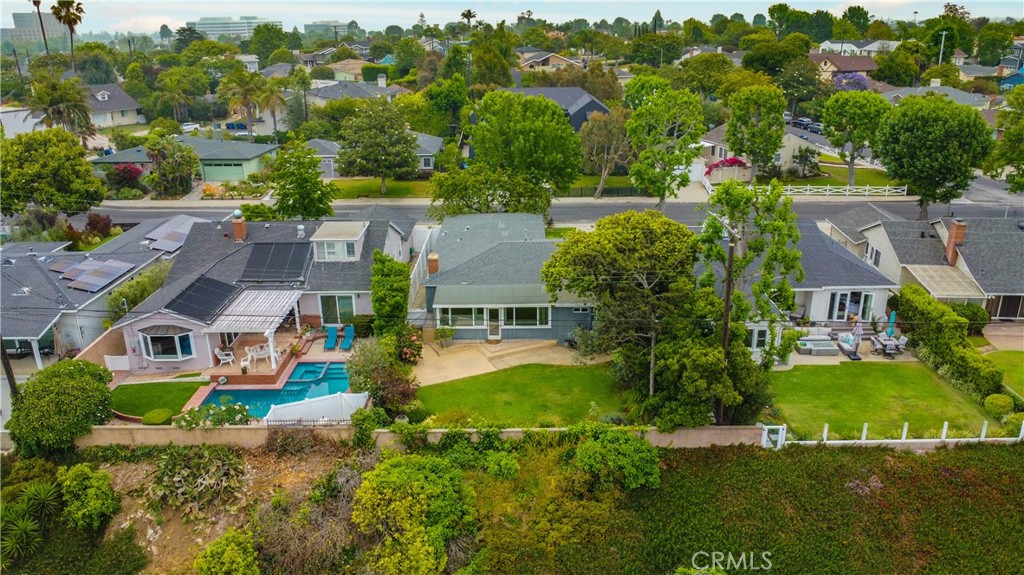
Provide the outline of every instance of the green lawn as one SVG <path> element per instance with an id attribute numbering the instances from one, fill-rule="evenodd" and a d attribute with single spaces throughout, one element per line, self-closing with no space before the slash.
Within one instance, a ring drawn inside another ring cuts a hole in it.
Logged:
<path id="1" fill-rule="evenodd" d="M 402 181 L 387 179 L 387 193 L 382 195 L 380 191 L 380 178 L 346 178 L 334 180 L 330 183 L 338 189 L 333 196 L 337 199 L 374 198 L 397 198 L 420 197 L 430 197 L 429 180 L 406 180 Z"/>
<path id="2" fill-rule="evenodd" d="M 148 131 L 149 127 L 149 123 L 142 124 L 133 124 L 103 128 L 96 131 L 99 134 L 110 136 L 114 131 L 122 131 L 131 134 L 143 131 Z"/>
<path id="3" fill-rule="evenodd" d="M 968 336 L 968 340 L 971 345 L 976 348 L 983 347 L 990 345 L 990 342 L 983 336 Z"/>
<path id="4" fill-rule="evenodd" d="M 609 175 L 606 181 L 606 187 L 630 187 L 633 185 L 628 175 Z M 580 175 L 578 179 L 572 184 L 572 187 L 597 187 L 600 181 L 600 175 Z"/>
<path id="5" fill-rule="evenodd" d="M 794 180 L 790 184 L 796 186 L 806 185 L 815 186 L 831 185 L 836 186 L 846 186 L 848 179 L 848 169 L 844 167 L 821 166 L 821 170 L 827 175 L 813 178 Z M 891 181 L 884 170 L 865 168 L 857 168 L 855 172 L 855 185 L 861 186 L 866 185 L 876 186 L 895 185 L 900 185 L 897 181 Z"/>
<path id="6" fill-rule="evenodd" d="M 188 373 L 182 373 L 174 376 L 173 379 L 188 379 L 198 377 L 201 375 L 201 372 L 192 372 Z"/>
<path id="7" fill-rule="evenodd" d="M 545 234 L 546 238 L 551 239 L 558 239 L 563 237 L 568 232 L 578 228 L 572 227 L 553 227 L 545 229 Z"/>
<path id="8" fill-rule="evenodd" d="M 927 366 L 918 363 L 844 362 L 835 366 L 798 366 L 788 371 L 773 373 L 775 403 L 783 418 L 794 432 L 803 437 L 819 438 L 824 423 L 828 422 L 830 431 L 842 436 L 859 437 L 864 422 L 869 423 L 869 437 L 899 436 L 904 422 L 909 422 L 909 435 L 919 437 L 941 430 L 944 421 L 948 421 L 951 429 L 979 432 L 986 415 L 982 408 L 961 392 L 941 381 Z"/>
<path id="9" fill-rule="evenodd" d="M 1024 352 L 1020 351 L 997 351 L 984 355 L 996 363 L 1004 372 L 1004 385 L 1018 394 L 1024 397 Z"/>
<path id="10" fill-rule="evenodd" d="M 600 413 L 620 411 L 623 403 L 613 388 L 612 374 L 608 366 L 558 366 L 530 364 L 454 381 L 420 388 L 416 394 L 427 409 L 435 414 L 452 410 L 464 410 L 491 423 L 499 423 L 511 426 L 532 426 L 540 424 L 568 424 L 582 420 L 588 413 L 592 401 L 597 404 Z"/>
<path id="11" fill-rule="evenodd" d="M 91 251 L 101 246 L 117 237 L 117 235 L 111 235 L 102 239 L 98 244 L 82 245 L 82 251 Z"/>
<path id="12" fill-rule="evenodd" d="M 168 409 L 176 413 L 180 412 L 185 404 L 205 382 L 152 382 L 154 383 L 120 385 L 113 390 L 113 409 L 125 415 L 141 416 L 154 409 Z"/>

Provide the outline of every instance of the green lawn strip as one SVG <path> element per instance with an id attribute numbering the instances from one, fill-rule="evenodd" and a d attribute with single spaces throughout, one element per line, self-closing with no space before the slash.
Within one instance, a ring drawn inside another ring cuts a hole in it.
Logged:
<path id="1" fill-rule="evenodd" d="M 337 199 L 374 198 L 397 198 L 420 197 L 430 197 L 429 180 L 387 180 L 387 194 L 380 194 L 380 178 L 344 178 L 330 181 L 337 189 L 333 196 Z"/>
<path id="2" fill-rule="evenodd" d="M 609 175 L 604 186 L 611 188 L 618 187 L 632 187 L 633 185 L 628 175 Z M 584 174 L 579 176 L 577 180 L 572 185 L 572 187 L 591 187 L 596 188 L 600 182 L 600 175 L 588 175 Z"/>
<path id="3" fill-rule="evenodd" d="M 113 390 L 113 409 L 125 415 L 141 416 L 154 409 L 168 409 L 178 414 L 185 404 L 205 382 L 154 382 L 141 384 L 121 384 Z"/>
<path id="4" fill-rule="evenodd" d="M 616 412 L 622 409 L 622 401 L 613 388 L 612 374 L 608 366 L 557 366 L 530 364 L 420 388 L 416 395 L 430 412 L 437 413 L 452 410 L 464 410 L 489 422 L 506 424 L 512 426 L 532 426 L 540 423 L 567 424 L 583 420 L 588 413 L 591 402 L 595 402 L 600 413 Z"/>
<path id="5" fill-rule="evenodd" d="M 82 245 L 82 251 L 91 251 L 114 239 L 119 235 L 111 235 L 102 239 L 99 243 L 86 245 Z"/>
<path id="6" fill-rule="evenodd" d="M 145 131 L 149 131 L 149 123 L 145 123 L 143 124 L 136 124 L 124 125 L 102 128 L 96 131 L 98 134 L 110 136 L 114 131 L 122 131 L 129 134 L 133 134 L 137 132 Z"/>
<path id="7" fill-rule="evenodd" d="M 796 366 L 792 370 L 772 373 L 776 406 L 791 429 L 801 437 L 819 438 L 825 423 L 829 424 L 830 436 L 859 438 L 864 422 L 869 424 L 869 438 L 898 437 L 904 422 L 909 422 L 909 433 L 911 437 L 938 436 L 945 421 L 949 421 L 950 429 L 979 432 L 986 415 L 982 408 L 963 393 L 942 381 L 927 366 L 915 363 L 844 362 L 834 366 Z"/>
<path id="8" fill-rule="evenodd" d="M 795 180 L 787 183 L 794 186 L 846 186 L 848 181 L 848 169 L 844 167 L 828 166 L 821 166 L 821 170 L 827 175 L 811 178 Z M 860 186 L 871 185 L 869 186 L 901 185 L 897 182 L 889 179 L 888 175 L 882 170 L 866 168 L 857 168 L 855 172 L 855 185 Z"/>
<path id="9" fill-rule="evenodd" d="M 179 374 L 173 377 L 173 379 L 186 379 L 195 378 L 201 376 L 201 372 L 191 372 L 189 373 L 185 373 Z"/>
<path id="10" fill-rule="evenodd" d="M 1004 378 L 1003 382 L 1005 386 L 1024 398 L 1024 351 L 996 351 L 987 354 L 984 356 L 995 362 L 1004 372 Z"/>
<path id="11" fill-rule="evenodd" d="M 983 336 L 968 336 L 968 340 L 972 346 L 978 348 L 987 346 L 991 343 Z"/>
<path id="12" fill-rule="evenodd" d="M 578 228 L 572 227 L 554 227 L 545 229 L 545 237 L 549 239 L 555 239 L 562 238 L 568 232 Z"/>

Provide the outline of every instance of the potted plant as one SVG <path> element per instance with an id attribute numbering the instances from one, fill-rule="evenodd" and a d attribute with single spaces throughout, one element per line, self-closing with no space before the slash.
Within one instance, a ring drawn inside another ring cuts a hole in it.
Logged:
<path id="1" fill-rule="evenodd" d="M 300 343 L 296 342 L 291 346 L 290 350 L 293 355 L 297 357 L 302 357 L 302 350 L 301 352 L 302 347 Z"/>

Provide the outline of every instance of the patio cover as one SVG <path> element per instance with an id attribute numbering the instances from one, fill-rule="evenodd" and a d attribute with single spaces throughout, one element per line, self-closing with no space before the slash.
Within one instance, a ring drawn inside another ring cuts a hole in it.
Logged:
<path id="1" fill-rule="evenodd" d="M 958 268 L 946 265 L 907 265 L 903 267 L 935 298 L 969 298 L 984 299 L 986 296 L 977 283 Z"/>
<path id="2" fill-rule="evenodd" d="M 370 395 L 364 391 L 363 393 L 337 393 L 326 396 L 304 400 L 297 402 L 272 405 L 265 419 L 269 422 L 293 422 L 300 420 L 313 424 L 320 420 L 350 420 L 352 414 L 357 410 L 366 406 Z"/>
<path id="3" fill-rule="evenodd" d="M 276 329 L 282 321 L 294 308 L 303 291 L 299 290 L 246 290 L 237 295 L 233 301 L 214 319 L 210 326 L 204 329 L 204 333 L 265 333 Z"/>

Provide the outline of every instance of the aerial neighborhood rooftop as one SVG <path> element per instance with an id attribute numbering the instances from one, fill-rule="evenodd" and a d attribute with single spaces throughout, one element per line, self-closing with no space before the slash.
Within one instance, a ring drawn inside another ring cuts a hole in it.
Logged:
<path id="1" fill-rule="evenodd" d="M 1024 18 L 1005 3 L 753 3 L 722 5 L 667 3 L 638 11 L 613 3 L 285 3 L 260 13 L 159 2 L 132 4 L 60 1 L 0 6 L 0 364 L 1 570 L 17 574 L 612 573 L 706 575 L 760 571 L 787 573 L 1019 573 L 1024 547 L 1024 69 Z"/>

